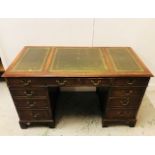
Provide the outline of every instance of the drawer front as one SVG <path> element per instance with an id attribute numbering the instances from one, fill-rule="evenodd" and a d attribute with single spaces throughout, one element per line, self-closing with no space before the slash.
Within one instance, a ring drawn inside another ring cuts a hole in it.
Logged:
<path id="1" fill-rule="evenodd" d="M 18 109 L 18 113 L 21 120 L 33 120 L 31 121 L 36 120 L 47 120 L 51 119 L 51 116 L 48 110 L 29 110 L 23 109 L 25 110 Z"/>
<path id="2" fill-rule="evenodd" d="M 123 119 L 130 118 L 135 118 L 137 113 L 137 110 L 133 109 L 108 109 L 107 108 L 105 117 L 107 118 L 111 118 L 115 119 L 119 118 Z"/>
<path id="3" fill-rule="evenodd" d="M 139 106 L 141 101 L 141 97 L 124 97 L 120 98 L 114 97 L 116 98 L 110 98 L 107 103 L 107 107 L 114 108 L 118 108 L 116 107 L 123 108 L 131 108 L 135 107 L 135 108 Z"/>
<path id="4" fill-rule="evenodd" d="M 49 107 L 49 103 L 48 99 L 21 99 L 18 98 L 14 99 L 14 101 L 17 107 L 26 108 L 48 108 Z"/>
<path id="5" fill-rule="evenodd" d="M 113 87 L 110 91 L 110 97 L 120 97 L 129 96 L 129 97 L 133 96 L 131 97 L 135 96 L 139 97 L 140 96 L 144 93 L 146 88 L 144 87 L 130 88 L 115 88 Z"/>
<path id="6" fill-rule="evenodd" d="M 58 87 L 65 86 L 105 86 L 103 85 L 107 86 L 112 84 L 112 78 L 7 78 L 7 82 L 9 87 L 14 87 L 12 88 L 21 87 L 45 87 L 49 85 L 60 86 Z"/>
<path id="7" fill-rule="evenodd" d="M 48 78 L 45 80 L 46 85 L 53 85 L 61 87 L 62 86 L 96 86 L 94 87 L 99 86 L 106 86 L 111 85 L 112 81 L 112 78 Z"/>
<path id="8" fill-rule="evenodd" d="M 115 78 L 113 82 L 113 85 L 116 86 L 147 86 L 148 82 L 149 82 L 149 78 Z"/>
<path id="9" fill-rule="evenodd" d="M 36 88 L 27 88 L 25 89 L 10 89 L 12 96 L 16 98 L 17 97 L 24 97 L 28 98 L 39 97 L 47 98 L 48 97 L 48 93 L 47 89 L 43 88 L 38 89 Z"/>
<path id="10" fill-rule="evenodd" d="M 112 81 L 112 79 L 108 78 L 90 78 L 86 79 L 80 79 L 81 83 L 81 85 L 85 85 L 88 86 L 86 85 L 91 86 L 95 86 L 93 87 L 102 86 L 107 86 L 111 85 Z"/>
<path id="11" fill-rule="evenodd" d="M 45 82 L 43 78 L 7 78 L 7 83 L 9 87 L 16 87 L 14 88 L 19 87 L 35 87 L 44 86 Z"/>

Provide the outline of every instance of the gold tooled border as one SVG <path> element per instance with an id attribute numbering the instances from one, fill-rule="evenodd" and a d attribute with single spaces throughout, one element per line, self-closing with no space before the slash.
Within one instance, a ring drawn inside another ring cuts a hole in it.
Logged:
<path id="1" fill-rule="evenodd" d="M 24 57 L 28 52 L 29 49 L 33 47 L 30 47 L 26 49 L 22 56 L 21 55 L 19 62 L 18 60 L 14 67 L 11 71 L 12 72 L 26 72 L 24 71 L 29 72 L 35 72 L 33 71 L 38 72 L 42 71 L 46 60 L 51 48 L 49 47 L 50 48 L 46 47 L 48 48 L 45 47 L 46 50 L 47 48 L 47 52 L 44 58 L 40 67 L 40 69 L 36 70 L 25 70 L 19 69 L 21 70 L 16 70 L 16 68 L 22 61 Z M 39 48 L 38 46 L 37 48 Z"/>
<path id="2" fill-rule="evenodd" d="M 130 72 L 128 71 L 133 72 L 144 72 L 144 70 L 139 63 L 137 63 L 136 59 L 131 53 L 128 48 L 125 48 L 128 53 L 133 59 L 135 63 L 136 63 L 140 70 L 128 70 L 118 69 L 116 66 L 116 64 L 113 59 L 110 53 L 110 49 L 109 51 L 110 48 L 107 48 L 107 51 L 109 55 L 110 59 L 115 70 L 115 71 L 120 72 L 125 72 L 123 71 Z M 116 49 L 116 48 L 115 47 L 115 49 Z"/>
<path id="3" fill-rule="evenodd" d="M 91 70 L 85 71 L 87 70 L 53 70 L 54 61 L 56 57 L 56 53 L 59 51 L 56 51 L 60 48 L 56 48 L 53 55 L 52 62 L 51 63 L 48 71 L 51 73 L 53 72 L 54 73 L 63 72 L 67 72 L 71 73 L 69 72 L 78 73 L 92 73 L 90 72 L 101 73 L 106 72 L 108 68 L 105 62 L 103 53 L 101 49 L 102 48 L 98 48 L 94 47 L 94 48 L 99 49 L 99 53 L 101 57 L 101 60 L 104 66 L 104 70 L 100 71 Z M 88 47 L 76 47 L 82 49 L 86 48 L 90 48 Z M 68 49 L 67 46 L 66 48 L 62 48 L 64 49 Z M 68 48 L 71 49 L 76 49 L 74 48 Z"/>

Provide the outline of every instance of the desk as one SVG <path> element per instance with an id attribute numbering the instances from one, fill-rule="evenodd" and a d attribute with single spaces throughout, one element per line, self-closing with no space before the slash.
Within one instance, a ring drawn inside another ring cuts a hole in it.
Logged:
<path id="1" fill-rule="evenodd" d="M 32 125 L 47 125 L 50 127 L 55 127 L 55 108 L 56 100 L 59 95 L 59 88 L 62 87 L 85 86 L 96 87 L 96 92 L 100 99 L 102 114 L 102 126 L 105 127 L 111 125 L 117 125 L 121 124 L 128 125 L 131 127 L 135 126 L 137 113 L 150 78 L 152 75 L 151 73 L 130 47 L 53 47 L 35 47 L 29 46 L 24 48 L 15 59 L 3 75 L 6 80 L 16 108 L 20 121 L 19 121 L 21 128 L 26 128 Z"/>

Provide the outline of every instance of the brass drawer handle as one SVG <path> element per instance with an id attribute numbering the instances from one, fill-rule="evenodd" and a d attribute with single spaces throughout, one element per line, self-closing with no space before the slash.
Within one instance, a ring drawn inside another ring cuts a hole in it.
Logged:
<path id="1" fill-rule="evenodd" d="M 38 118 L 39 116 L 39 114 L 37 113 L 33 115 L 33 118 Z"/>
<path id="2" fill-rule="evenodd" d="M 126 98 L 120 101 L 120 102 L 123 106 L 127 106 L 129 103 L 129 98 Z"/>
<path id="3" fill-rule="evenodd" d="M 56 79 L 56 83 L 61 86 L 65 85 L 67 82 L 66 80 L 61 80 L 63 81 L 57 80 Z"/>
<path id="4" fill-rule="evenodd" d="M 30 97 L 34 94 L 33 91 L 24 91 L 24 94 L 29 97 Z"/>
<path id="5" fill-rule="evenodd" d="M 131 79 L 133 80 L 128 80 L 127 83 L 129 85 L 131 85 L 135 83 L 135 80 Z"/>
<path id="6" fill-rule="evenodd" d="M 125 112 L 120 111 L 116 113 L 118 114 L 117 115 L 121 117 L 125 116 L 127 113 Z"/>
<path id="7" fill-rule="evenodd" d="M 28 106 L 33 107 L 36 105 L 36 102 L 32 102 L 28 101 L 27 104 Z"/>
<path id="8" fill-rule="evenodd" d="M 129 90 L 124 93 L 127 95 L 129 95 L 133 93 L 133 90 Z"/>
<path id="9" fill-rule="evenodd" d="M 123 116 L 130 117 L 132 114 L 132 112 L 128 111 L 121 111 L 117 112 L 117 115 L 120 117 L 125 117 Z"/>
<path id="10" fill-rule="evenodd" d="M 30 80 L 21 80 L 21 82 L 22 82 L 24 86 L 29 86 L 30 85 L 32 81 Z"/>
<path id="11" fill-rule="evenodd" d="M 101 80 L 96 80 L 98 81 L 92 80 L 91 79 L 91 83 L 95 86 L 98 86 L 101 82 Z"/>

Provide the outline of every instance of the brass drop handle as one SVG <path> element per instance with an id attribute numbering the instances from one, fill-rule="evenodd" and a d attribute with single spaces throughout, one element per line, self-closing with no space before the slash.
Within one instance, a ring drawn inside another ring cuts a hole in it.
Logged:
<path id="1" fill-rule="evenodd" d="M 30 107 L 34 107 L 36 104 L 36 102 L 32 102 L 28 101 L 27 103 Z"/>
<path id="2" fill-rule="evenodd" d="M 123 117 L 125 114 L 126 116 L 126 113 L 121 111 L 117 112 L 118 116 Z"/>
<path id="3" fill-rule="evenodd" d="M 98 86 L 101 82 L 101 80 L 96 80 L 98 81 L 92 80 L 91 79 L 91 83 L 95 86 Z"/>
<path id="4" fill-rule="evenodd" d="M 133 90 L 128 90 L 127 92 L 126 90 L 126 95 L 129 95 L 133 93 Z"/>
<path id="5" fill-rule="evenodd" d="M 129 98 L 126 98 L 120 101 L 120 103 L 124 106 L 128 105 L 129 103 Z"/>
<path id="6" fill-rule="evenodd" d="M 33 91 L 24 91 L 24 94 L 28 96 L 29 97 L 31 97 L 33 95 Z"/>
<path id="7" fill-rule="evenodd" d="M 67 81 L 65 80 L 59 81 L 61 80 L 56 80 L 56 83 L 61 86 L 65 85 Z"/>
<path id="8" fill-rule="evenodd" d="M 134 84 L 135 80 L 133 79 L 130 80 L 129 81 L 128 79 L 127 84 L 131 85 Z"/>
<path id="9" fill-rule="evenodd" d="M 130 117 L 132 114 L 132 112 L 128 111 L 121 111 L 117 112 L 117 113 L 119 117 L 125 117 L 123 116 Z"/>
<path id="10" fill-rule="evenodd" d="M 31 84 L 31 80 L 22 80 L 23 85 L 26 86 L 30 85 Z"/>
<path id="11" fill-rule="evenodd" d="M 33 118 L 38 118 L 39 116 L 39 114 L 37 113 L 33 115 Z"/>

